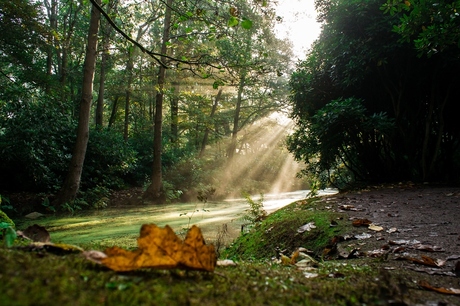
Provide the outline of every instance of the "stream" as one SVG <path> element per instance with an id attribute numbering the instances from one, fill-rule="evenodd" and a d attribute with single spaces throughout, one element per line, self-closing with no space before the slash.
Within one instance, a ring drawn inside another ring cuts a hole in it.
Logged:
<path id="1" fill-rule="evenodd" d="M 241 231 L 241 226 L 246 222 L 241 219 L 250 206 L 244 198 L 237 198 L 220 201 L 211 201 L 205 204 L 200 202 L 194 203 L 179 203 L 159 205 L 150 205 L 119 209 L 107 209 L 78 214 L 73 216 L 36 220 L 36 223 L 47 228 L 50 233 L 52 242 L 76 244 L 89 243 L 105 243 L 121 239 L 131 241 L 134 248 L 142 224 L 148 224 L 153 223 L 162 227 L 168 224 L 177 234 L 184 234 L 189 227 L 194 224 L 200 227 L 206 240 L 211 242 L 217 239 L 218 234 L 225 228 L 225 239 L 231 240 L 237 237 Z M 264 195 L 263 207 L 269 214 L 295 201 L 306 198 L 309 192 L 307 189 L 298 191 Z M 332 189 L 321 190 L 320 195 L 335 194 L 336 190 Z M 254 195 L 253 200 L 257 201 L 259 197 Z"/>

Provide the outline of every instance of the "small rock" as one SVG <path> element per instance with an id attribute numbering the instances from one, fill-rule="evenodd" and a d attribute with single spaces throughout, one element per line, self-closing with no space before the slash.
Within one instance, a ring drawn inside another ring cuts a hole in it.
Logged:
<path id="1" fill-rule="evenodd" d="M 33 212 L 28 214 L 24 217 L 30 219 L 35 219 L 39 218 L 43 216 L 45 216 L 45 215 L 38 212 Z"/>

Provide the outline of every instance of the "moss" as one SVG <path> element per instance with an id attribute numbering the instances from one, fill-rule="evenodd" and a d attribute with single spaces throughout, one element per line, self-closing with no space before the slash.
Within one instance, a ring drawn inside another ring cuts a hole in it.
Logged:
<path id="1" fill-rule="evenodd" d="M 7 214 L 0 210 L 0 223 L 4 222 L 9 224 L 14 228 L 15 228 L 15 224 L 7 215 Z"/>
<path id="2" fill-rule="evenodd" d="M 306 279 L 302 272 L 292 267 L 243 262 L 235 267 L 218 268 L 214 274 L 193 272 L 144 270 L 130 273 L 116 273 L 86 261 L 78 255 L 57 256 L 45 253 L 32 253 L 0 248 L 0 277 L 2 281 L 0 288 L 0 298 L 5 305 L 146 305 L 327 305 L 359 305 L 366 302 L 372 305 L 381 299 L 379 285 L 374 281 L 370 281 L 369 272 L 357 269 L 347 271 L 347 276 L 340 279 L 329 278 L 325 273 L 317 279 Z M 349 283 L 350 280 L 354 281 L 351 288 Z"/>
<path id="3" fill-rule="evenodd" d="M 291 204 L 279 210 L 272 214 L 258 226 L 249 232 L 237 238 L 231 246 L 224 252 L 224 256 L 231 258 L 247 260 L 248 259 L 269 259 L 277 254 L 277 250 L 284 250 L 285 255 L 289 255 L 296 249 L 300 247 L 306 248 L 312 251 L 319 257 L 320 257 L 325 247 L 329 244 L 333 237 L 342 234 L 350 226 L 339 219 L 343 218 L 343 215 L 327 210 L 322 203 L 313 198 L 306 201 L 299 201 Z M 298 228 L 309 222 L 314 222 L 316 228 L 302 233 L 297 232 Z M 333 220 L 339 223 L 337 226 L 331 227 L 330 225 Z"/>

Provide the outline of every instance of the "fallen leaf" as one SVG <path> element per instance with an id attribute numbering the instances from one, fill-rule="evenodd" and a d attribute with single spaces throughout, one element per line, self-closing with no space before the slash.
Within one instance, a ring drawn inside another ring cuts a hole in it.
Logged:
<path id="1" fill-rule="evenodd" d="M 448 257 L 447 256 L 446 261 L 460 259 L 460 255 L 452 255 Z"/>
<path id="2" fill-rule="evenodd" d="M 224 259 L 226 260 L 218 260 L 216 264 L 218 266 L 235 266 L 237 265 L 234 261 L 229 259 Z"/>
<path id="3" fill-rule="evenodd" d="M 295 264 L 298 258 L 300 253 L 299 249 L 296 250 L 296 252 L 295 250 L 291 256 L 290 262 L 292 265 L 296 265 Z"/>
<path id="4" fill-rule="evenodd" d="M 385 232 L 389 233 L 393 233 L 398 232 L 398 229 L 394 227 L 389 229 Z"/>
<path id="5" fill-rule="evenodd" d="M 281 263 L 284 265 L 290 265 L 291 263 L 291 259 L 288 257 L 282 254 L 280 255 Z"/>
<path id="6" fill-rule="evenodd" d="M 352 222 L 352 225 L 356 227 L 364 226 L 368 226 L 373 223 L 370 220 L 366 219 L 357 219 Z"/>
<path id="7" fill-rule="evenodd" d="M 415 240 L 393 240 L 395 241 L 390 240 L 389 243 L 391 245 L 413 245 L 420 244 L 420 241 L 413 239 Z"/>
<path id="8" fill-rule="evenodd" d="M 307 278 L 314 278 L 319 276 L 319 274 L 317 273 L 304 272 L 304 276 Z"/>
<path id="9" fill-rule="evenodd" d="M 367 239 L 372 237 L 372 235 L 363 232 L 362 234 L 356 235 L 354 237 L 359 240 Z"/>
<path id="10" fill-rule="evenodd" d="M 94 250 L 90 250 L 88 251 L 84 251 L 82 254 L 86 259 L 98 264 L 101 264 L 101 260 L 107 257 L 107 255 L 103 252 Z"/>
<path id="11" fill-rule="evenodd" d="M 368 228 L 369 229 L 375 231 L 382 231 L 383 229 L 383 227 L 375 225 L 376 224 L 371 223 Z"/>
<path id="12" fill-rule="evenodd" d="M 455 277 L 455 274 L 451 272 L 447 271 L 442 271 L 437 268 L 428 268 L 412 267 L 408 266 L 407 268 L 414 271 L 426 273 L 432 275 L 441 275 L 446 276 Z"/>
<path id="13" fill-rule="evenodd" d="M 127 251 L 115 246 L 104 251 L 107 257 L 101 260 L 102 264 L 115 271 L 129 271 L 144 268 L 163 269 L 182 268 L 188 270 L 199 270 L 212 272 L 216 264 L 216 254 L 213 245 L 206 245 L 200 230 L 197 226 L 192 226 L 188 232 L 183 242 L 178 238 L 172 229 L 168 226 L 161 228 L 153 224 L 146 224 L 141 227 L 140 236 L 138 239 L 138 249 L 134 251 Z"/>
<path id="14" fill-rule="evenodd" d="M 312 257 L 304 253 L 300 252 L 299 254 L 299 258 L 303 258 L 296 263 L 295 264 L 298 268 L 302 268 L 303 269 L 307 267 L 317 267 L 319 266 L 319 262 L 317 261 Z"/>
<path id="15" fill-rule="evenodd" d="M 375 249 L 377 250 L 369 251 L 365 254 L 369 257 L 380 257 L 386 254 L 387 252 L 383 249 Z"/>
<path id="16" fill-rule="evenodd" d="M 446 251 L 441 247 L 437 246 L 425 245 L 421 244 L 418 244 L 414 245 L 414 247 L 415 249 L 420 250 L 431 252 L 442 252 Z"/>
<path id="17" fill-rule="evenodd" d="M 303 225 L 297 229 L 298 234 L 299 233 L 302 233 L 306 231 L 310 231 L 315 228 L 317 227 L 315 226 L 314 222 L 310 222 L 308 223 Z"/>
<path id="18" fill-rule="evenodd" d="M 460 295 L 460 289 L 455 288 L 451 288 L 435 287 L 431 285 L 427 282 L 423 280 L 419 281 L 417 284 L 423 288 L 445 294 Z"/>
<path id="19" fill-rule="evenodd" d="M 411 257 L 407 257 L 406 259 L 412 262 L 416 263 L 433 267 L 442 267 L 445 263 L 446 261 L 432 258 L 427 256 L 421 255 L 421 259 L 413 258 Z"/>

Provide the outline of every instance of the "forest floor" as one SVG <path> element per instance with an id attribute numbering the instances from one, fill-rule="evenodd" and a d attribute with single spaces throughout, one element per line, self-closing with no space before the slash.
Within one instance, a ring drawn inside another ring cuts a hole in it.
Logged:
<path id="1" fill-rule="evenodd" d="M 82 305 L 154 305 L 158 304 L 185 305 L 371 305 L 460 305 L 460 187 L 453 187 L 405 183 L 401 184 L 370 187 L 365 189 L 321 197 L 317 202 L 298 201 L 290 206 L 291 216 L 299 214 L 298 208 L 320 213 L 342 214 L 340 225 L 349 224 L 330 260 L 324 260 L 313 274 L 319 275 L 310 279 L 311 274 L 293 266 L 280 264 L 273 261 L 240 261 L 236 267 L 217 267 L 215 274 L 188 273 L 163 271 L 118 273 L 92 265 L 78 255 L 58 256 L 41 252 L 24 252 L 0 248 L 0 301 L 6 301 L 11 305 L 46 305 L 50 303 Z M 121 210 L 130 198 L 136 198 L 137 190 L 113 194 L 114 205 Z M 251 239 L 249 234 L 244 239 Z"/>
<path id="2" fill-rule="evenodd" d="M 410 296 L 420 294 L 419 281 L 427 282 L 434 287 L 456 288 L 457 296 L 452 299 L 442 295 L 438 297 L 431 295 L 412 300 L 418 301 L 418 305 L 460 305 L 460 187 L 455 187 L 408 184 L 372 187 L 359 191 L 338 194 L 326 198 L 328 205 L 348 214 L 351 221 L 355 221 L 356 225 L 363 223 L 363 227 L 354 227 L 352 234 L 360 236 L 362 240 L 352 240 L 339 243 L 339 253 L 350 254 L 355 250 L 357 255 L 365 254 L 369 257 L 384 257 L 383 268 L 400 277 L 401 282 L 398 286 L 401 294 L 411 301 Z M 369 230 L 365 224 L 364 219 L 384 229 L 379 231 Z M 403 277 L 405 271 L 416 271 Z"/>

